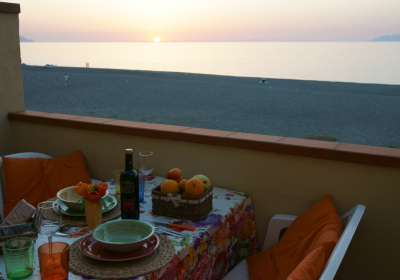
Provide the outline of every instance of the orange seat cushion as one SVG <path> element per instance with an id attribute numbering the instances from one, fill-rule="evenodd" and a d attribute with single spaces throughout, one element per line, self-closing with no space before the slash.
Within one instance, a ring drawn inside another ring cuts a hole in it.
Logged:
<path id="1" fill-rule="evenodd" d="M 90 176 L 86 168 L 86 163 L 81 151 L 76 151 L 65 157 L 53 158 L 46 159 L 40 158 L 14 158 L 2 157 L 3 161 L 3 165 L 5 189 L 5 216 L 7 216 L 20 200 L 24 199 L 29 203 L 35 207 L 41 202 L 56 196 L 58 191 L 66 187 L 75 185 L 80 182 L 89 183 L 91 182 Z"/>
<path id="2" fill-rule="evenodd" d="M 318 279 L 341 235 L 342 231 L 341 221 L 337 213 L 331 196 L 329 195 L 317 202 L 305 212 L 297 217 L 290 226 L 278 243 L 263 251 L 251 256 L 247 256 L 250 280 L 275 279 L 288 279 L 289 275 L 293 279 Z M 300 277 L 305 272 L 310 272 L 309 278 Z"/>

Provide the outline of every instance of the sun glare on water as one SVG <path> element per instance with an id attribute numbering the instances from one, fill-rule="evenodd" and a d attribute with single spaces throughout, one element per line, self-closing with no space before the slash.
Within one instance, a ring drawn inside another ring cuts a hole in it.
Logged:
<path id="1" fill-rule="evenodd" d="M 156 38 L 155 37 L 154 42 L 159 43 L 160 41 L 160 39 L 159 38 Z"/>

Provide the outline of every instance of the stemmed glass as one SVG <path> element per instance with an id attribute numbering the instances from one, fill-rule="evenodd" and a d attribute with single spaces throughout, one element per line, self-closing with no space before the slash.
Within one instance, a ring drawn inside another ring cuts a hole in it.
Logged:
<path id="1" fill-rule="evenodd" d="M 52 242 L 52 234 L 56 233 L 60 229 L 62 222 L 61 208 L 58 202 L 49 201 L 45 201 L 38 204 L 35 219 L 35 223 L 36 227 L 42 234 L 47 235 L 49 244 Z"/>
<path id="2" fill-rule="evenodd" d="M 147 175 L 148 175 L 153 171 L 154 167 L 153 152 L 149 151 L 142 151 L 140 152 L 139 153 L 139 171 L 143 174 L 145 175 L 145 183 L 144 185 L 146 186 L 147 179 Z"/>

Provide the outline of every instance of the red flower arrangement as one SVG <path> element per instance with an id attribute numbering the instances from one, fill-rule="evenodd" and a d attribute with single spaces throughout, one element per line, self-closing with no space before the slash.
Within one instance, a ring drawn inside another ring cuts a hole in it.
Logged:
<path id="1" fill-rule="evenodd" d="M 97 226 L 101 224 L 102 218 L 102 207 L 107 208 L 106 204 L 102 197 L 105 196 L 108 186 L 106 183 L 92 184 L 89 185 L 81 182 L 75 186 L 74 191 L 83 197 L 81 205 L 81 209 L 85 208 L 85 214 L 87 223 L 90 230 L 94 230 Z"/>
<path id="2" fill-rule="evenodd" d="M 108 187 L 107 183 L 91 184 L 89 185 L 85 183 L 80 182 L 75 186 L 74 191 L 83 197 L 81 207 L 81 209 L 83 209 L 86 201 L 87 200 L 92 203 L 96 203 L 99 202 L 103 207 L 107 207 L 102 197 L 106 194 Z"/>

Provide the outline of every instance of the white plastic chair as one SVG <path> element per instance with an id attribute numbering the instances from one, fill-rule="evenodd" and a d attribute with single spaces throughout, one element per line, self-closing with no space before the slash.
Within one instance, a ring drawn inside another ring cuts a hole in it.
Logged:
<path id="1" fill-rule="evenodd" d="M 52 157 L 45 154 L 32 152 L 28 152 L 24 153 L 19 153 L 15 154 L 7 155 L 4 157 L 19 158 L 52 158 Z M 4 179 L 4 175 L 1 176 L 0 185 L 1 190 L 0 193 L 0 211 L 1 219 L 4 219 L 4 192 L 5 188 Z M 0 158 L 0 169 L 2 169 L 3 165 L 3 161 L 1 157 Z M 92 183 L 100 183 L 101 181 L 93 179 L 91 179 Z M 4 188 L 2 187 L 4 184 Z"/>
<path id="2" fill-rule="evenodd" d="M 344 230 L 327 263 L 319 279 L 320 280 L 332 280 L 334 277 L 341 263 L 355 232 L 364 213 L 366 206 L 359 204 L 346 213 L 341 216 L 340 217 Z M 277 214 L 272 217 L 269 223 L 264 243 L 263 250 L 264 250 L 275 244 L 279 241 L 279 237 L 280 233 L 283 229 L 288 228 L 297 216 L 280 214 Z M 247 260 L 245 258 L 229 272 L 222 280 L 249 280 Z"/>

